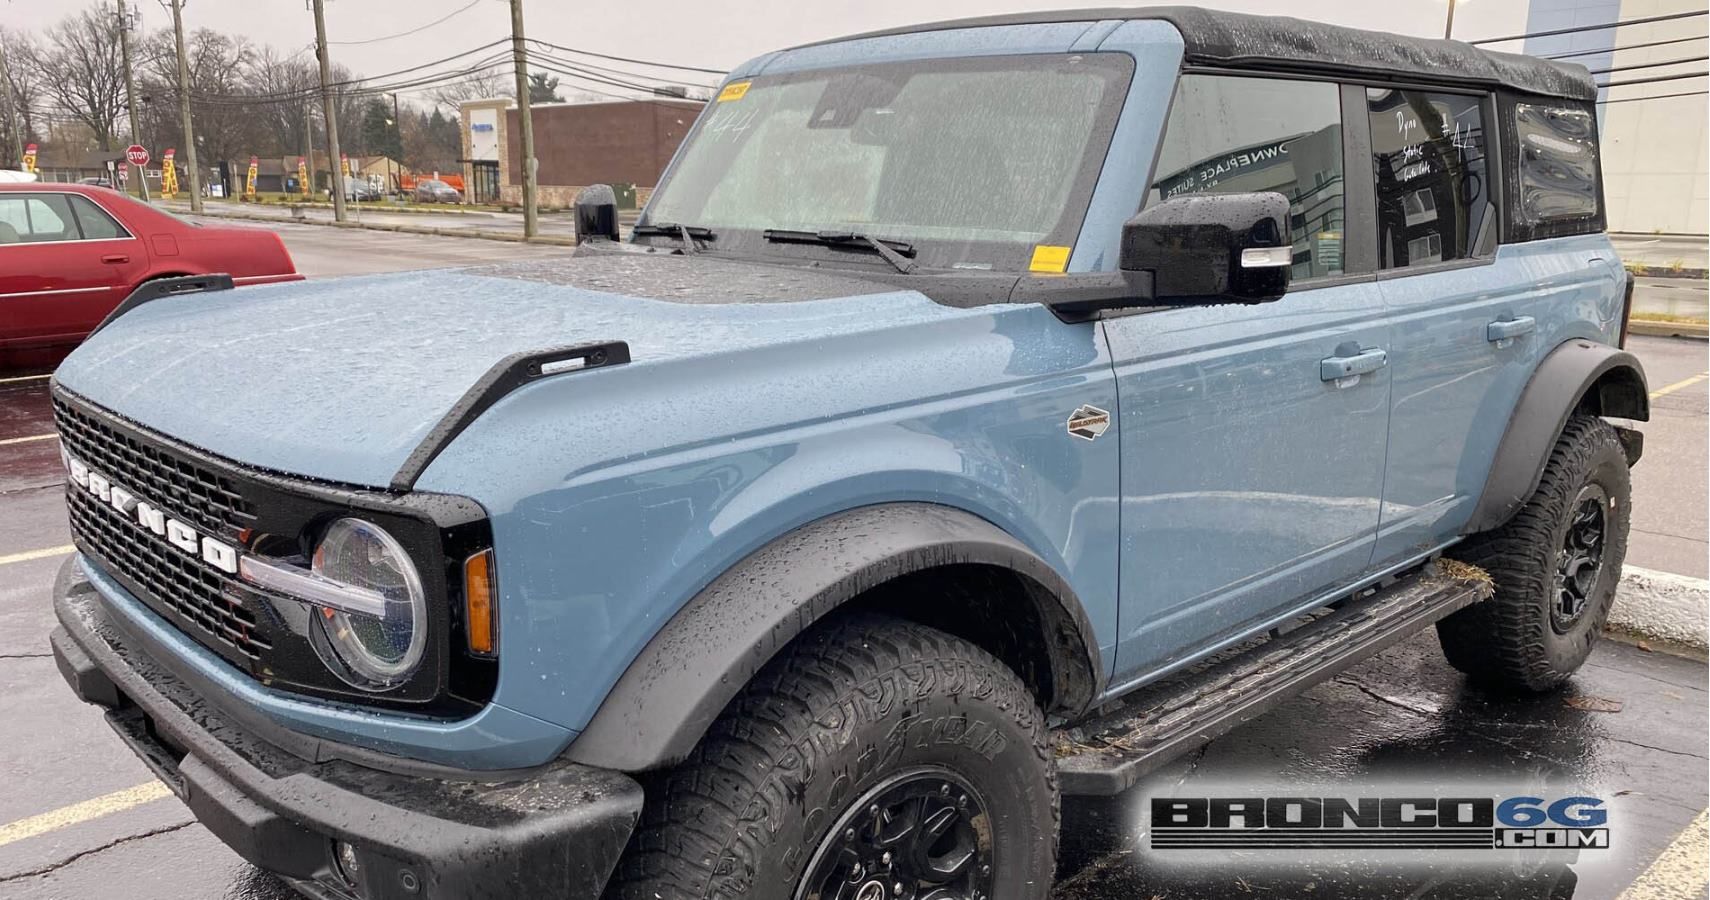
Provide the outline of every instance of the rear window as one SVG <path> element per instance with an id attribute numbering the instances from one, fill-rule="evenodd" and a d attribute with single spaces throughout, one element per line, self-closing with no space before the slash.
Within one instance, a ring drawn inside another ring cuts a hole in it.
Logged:
<path id="1" fill-rule="evenodd" d="M 1519 214 L 1528 225 L 1545 225 L 1575 220 L 1586 221 L 1594 219 L 1599 213 L 1596 125 L 1592 115 L 1587 111 L 1520 103 L 1515 105 L 1514 118 L 1518 148 Z"/>
<path id="2" fill-rule="evenodd" d="M 75 241 L 81 238 L 66 200 L 66 195 L 57 193 L 25 194 L 0 195 L 0 244 Z"/>

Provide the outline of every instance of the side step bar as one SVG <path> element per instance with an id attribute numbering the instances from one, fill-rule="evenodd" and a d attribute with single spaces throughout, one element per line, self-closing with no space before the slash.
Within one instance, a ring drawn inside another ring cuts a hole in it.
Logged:
<path id="1" fill-rule="evenodd" d="M 1134 785 L 1143 775 L 1267 711 L 1279 703 L 1322 682 L 1361 659 L 1376 654 L 1454 612 L 1492 595 L 1488 575 L 1471 565 L 1437 561 L 1389 585 L 1295 620 L 1286 631 L 1230 648 L 1193 667 L 1136 690 L 1109 711 L 1054 733 L 1060 786 L 1065 795 L 1113 796 Z"/>

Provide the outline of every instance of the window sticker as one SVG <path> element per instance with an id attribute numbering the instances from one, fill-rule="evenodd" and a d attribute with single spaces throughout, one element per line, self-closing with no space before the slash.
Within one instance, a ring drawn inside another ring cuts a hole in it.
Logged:
<path id="1" fill-rule="evenodd" d="M 724 102 L 742 99 L 751 85 L 751 81 L 733 82 L 725 86 L 716 98 L 717 102 Z"/>
<path id="2" fill-rule="evenodd" d="M 1066 246 L 1036 245 L 1034 249 L 1029 267 L 1029 272 L 1040 273 L 1063 273 L 1065 269 L 1072 248 Z"/>

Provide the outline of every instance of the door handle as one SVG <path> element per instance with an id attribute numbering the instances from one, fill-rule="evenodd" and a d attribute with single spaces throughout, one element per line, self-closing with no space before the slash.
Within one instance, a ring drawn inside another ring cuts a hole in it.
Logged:
<path id="1" fill-rule="evenodd" d="M 109 264 L 121 264 L 128 263 L 130 259 L 129 255 L 117 254 L 105 255 L 101 257 L 101 262 Z"/>
<path id="2" fill-rule="evenodd" d="M 1387 353 L 1382 349 L 1373 348 L 1362 350 L 1357 354 L 1346 356 L 1335 356 L 1322 360 L 1320 366 L 1320 379 L 1326 382 L 1337 382 L 1343 379 L 1375 372 L 1387 365 Z"/>
<path id="3" fill-rule="evenodd" d="M 1535 330 L 1536 324 L 1535 318 L 1528 316 L 1490 322 L 1487 326 L 1487 340 L 1501 347 L 1507 346 L 1506 342 Z"/>

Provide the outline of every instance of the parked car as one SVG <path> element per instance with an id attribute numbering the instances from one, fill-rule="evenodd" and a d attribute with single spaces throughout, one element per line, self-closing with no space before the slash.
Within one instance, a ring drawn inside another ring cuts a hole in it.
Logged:
<path id="1" fill-rule="evenodd" d="M 113 187 L 109 178 L 102 176 L 91 176 L 82 178 L 77 182 L 83 185 L 107 188 Z"/>
<path id="2" fill-rule="evenodd" d="M 256 228 L 199 226 L 106 188 L 71 184 L 0 184 L 0 352 L 77 343 L 137 287 L 152 280 L 176 276 L 227 272 L 236 284 L 249 285 L 301 279 L 288 252 L 276 234 Z"/>
<path id="3" fill-rule="evenodd" d="M 426 203 L 462 203 L 462 194 L 444 182 L 433 179 L 418 179 L 412 193 L 412 198 L 415 202 Z"/>
<path id="4" fill-rule="evenodd" d="M 348 201 L 357 202 L 368 202 L 382 199 L 382 192 L 377 188 L 364 179 L 352 179 L 345 180 L 345 196 Z M 326 191 L 329 202 L 333 194 L 330 188 Z"/>
<path id="5" fill-rule="evenodd" d="M 1597 640 L 1621 572 L 1640 434 L 1620 422 L 1648 418 L 1645 374 L 1621 344 L 1630 286 L 1604 230 L 1593 81 L 1582 66 L 1286 19 L 1159 7 L 1034 13 L 906 28 L 771 54 L 736 69 L 690 131 L 628 241 L 619 241 L 610 189 L 590 189 L 576 210 L 580 246 L 570 259 L 287 285 L 255 304 L 211 292 L 138 305 L 71 355 L 54 379 L 76 553 L 55 586 L 57 665 L 220 839 L 315 896 L 1044 898 L 1055 871 L 1059 793 L 1115 794 L 1155 766 L 1433 623 L 1451 665 L 1508 692 L 1550 691 L 1572 677 Z"/>

